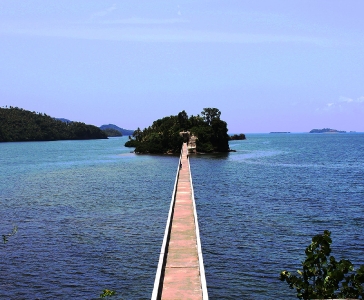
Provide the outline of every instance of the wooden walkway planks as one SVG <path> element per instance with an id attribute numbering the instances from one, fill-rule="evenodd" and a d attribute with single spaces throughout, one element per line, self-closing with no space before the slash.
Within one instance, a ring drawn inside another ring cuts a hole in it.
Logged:
<path id="1" fill-rule="evenodd" d="M 188 156 L 187 143 L 183 144 L 180 161 L 182 165 L 177 176 L 177 183 L 175 190 L 174 202 L 171 208 L 170 225 L 166 224 L 171 228 L 165 232 L 169 235 L 165 239 L 165 254 L 162 247 L 161 258 L 163 262 L 160 261 L 159 266 L 163 270 L 157 271 L 156 277 L 160 276 L 160 282 L 158 287 L 156 287 L 158 281 L 157 277 L 154 289 L 159 289 L 158 296 L 152 295 L 152 299 L 208 299 L 203 262 L 202 257 L 197 217 L 194 200 L 193 189 Z"/>
<path id="2" fill-rule="evenodd" d="M 199 269 L 197 245 L 195 230 L 194 209 L 192 201 L 192 192 L 191 188 L 189 164 L 187 156 L 187 145 L 184 143 L 181 161 L 182 167 L 179 172 L 179 175 L 171 230 L 163 284 L 162 296 L 161 299 L 202 299 L 201 281 Z"/>

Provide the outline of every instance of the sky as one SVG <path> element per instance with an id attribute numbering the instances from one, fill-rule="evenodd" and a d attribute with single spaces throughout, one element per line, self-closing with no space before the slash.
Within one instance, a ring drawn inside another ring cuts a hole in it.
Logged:
<path id="1" fill-rule="evenodd" d="M 199 115 L 204 107 L 215 107 L 221 111 L 221 119 L 227 122 L 230 133 L 261 133 L 275 131 L 307 132 L 314 128 L 331 128 L 339 130 L 364 132 L 364 0 L 166 0 L 96 0 L 0 0 L 0 107 L 12 106 L 98 126 L 111 123 L 127 129 L 145 128 L 151 125 L 153 121 L 185 110 L 188 115 Z"/>

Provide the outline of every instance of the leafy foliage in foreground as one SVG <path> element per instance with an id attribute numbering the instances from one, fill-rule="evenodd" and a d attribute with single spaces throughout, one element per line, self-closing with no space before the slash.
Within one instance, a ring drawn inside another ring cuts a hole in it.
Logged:
<path id="1" fill-rule="evenodd" d="M 364 266 L 362 266 L 355 272 L 353 265 L 350 261 L 343 259 L 338 261 L 331 255 L 331 249 L 330 245 L 332 241 L 330 236 L 331 232 L 325 230 L 323 234 L 318 234 L 312 238 L 312 243 L 306 248 L 305 252 L 307 257 L 302 263 L 303 269 L 296 271 L 300 276 L 293 275 L 287 271 L 282 271 L 280 275 L 280 280 L 287 282 L 290 288 L 297 290 L 297 298 L 302 299 L 322 299 L 345 298 L 363 299 L 364 295 Z"/>
<path id="2" fill-rule="evenodd" d="M 107 138 L 106 134 L 96 126 L 86 124 L 79 122 L 63 122 L 44 114 L 32 112 L 19 108 L 9 107 L 11 108 L 0 108 L 0 142 L 29 141 L 42 141 L 65 140 L 103 139 Z"/>
<path id="3" fill-rule="evenodd" d="M 216 108 L 204 108 L 202 112 L 202 116 L 198 115 L 189 117 L 185 111 L 180 112 L 178 115 L 166 117 L 154 121 L 152 125 L 141 131 L 139 127 L 133 134 L 133 137 L 124 145 L 128 147 L 135 147 L 135 152 L 140 153 L 179 153 L 181 149 L 181 145 L 185 139 L 179 133 L 185 131 L 189 131 L 198 138 L 196 142 L 196 150 L 199 152 L 225 152 L 229 151 L 229 140 L 227 124 L 220 119 L 221 112 Z"/>
<path id="4" fill-rule="evenodd" d="M 116 295 L 116 292 L 112 290 L 110 290 L 106 289 L 102 291 L 104 292 L 100 294 L 100 298 L 102 298 L 114 296 Z"/>

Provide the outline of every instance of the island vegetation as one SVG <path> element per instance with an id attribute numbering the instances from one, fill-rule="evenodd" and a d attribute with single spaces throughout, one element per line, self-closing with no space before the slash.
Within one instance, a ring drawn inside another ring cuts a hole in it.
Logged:
<path id="1" fill-rule="evenodd" d="M 138 128 L 129 139 L 124 146 L 131 147 L 135 147 L 135 153 L 180 153 L 182 142 L 187 142 L 189 137 L 194 136 L 196 143 L 196 151 L 205 153 L 218 152 L 229 152 L 229 139 L 227 123 L 220 119 L 221 111 L 216 108 L 204 108 L 200 115 L 195 116 L 193 115 L 189 116 L 184 110 L 177 115 L 173 115 L 154 121 L 152 125 L 142 130 Z"/>
<path id="2" fill-rule="evenodd" d="M 322 128 L 324 129 L 313 129 L 308 133 L 346 133 L 346 131 L 341 131 L 334 129 L 326 128 Z"/>
<path id="3" fill-rule="evenodd" d="M 245 134 L 241 133 L 242 134 L 234 134 L 230 136 L 229 135 L 229 140 L 245 140 L 246 138 Z"/>
<path id="4" fill-rule="evenodd" d="M 118 130 L 110 128 L 106 128 L 108 129 L 102 129 L 103 132 L 109 137 L 121 137 L 122 135 L 122 133 Z"/>
<path id="5" fill-rule="evenodd" d="M 31 141 L 44 141 L 67 140 L 105 139 L 108 137 L 102 130 L 95 126 L 86 124 L 81 122 L 64 122 L 51 117 L 45 114 L 28 111 L 21 108 L 11 106 L 8 108 L 0 108 L 0 142 Z"/>

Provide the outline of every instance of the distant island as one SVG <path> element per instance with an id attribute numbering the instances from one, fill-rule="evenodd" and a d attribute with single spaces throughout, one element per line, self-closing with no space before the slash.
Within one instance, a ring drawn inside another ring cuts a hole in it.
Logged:
<path id="1" fill-rule="evenodd" d="M 227 123 L 220 119 L 221 112 L 216 108 L 204 108 L 200 115 L 194 116 L 188 116 L 184 110 L 177 115 L 165 117 L 154 121 L 152 125 L 143 130 L 137 129 L 125 144 L 126 147 L 135 147 L 135 153 L 180 153 L 182 142 L 189 142 L 196 152 L 202 153 L 223 152 L 230 152 L 228 140 L 230 139 L 228 134 Z"/>
<path id="2" fill-rule="evenodd" d="M 313 129 L 308 133 L 346 133 L 346 131 L 340 131 L 333 129 L 328 128 L 325 128 L 321 129 Z"/>
<path id="3" fill-rule="evenodd" d="M 280 133 L 287 134 L 291 132 L 289 132 L 270 132 L 270 134 L 282 134 Z"/>
<path id="4" fill-rule="evenodd" d="M 75 122 L 58 120 L 45 114 L 28 111 L 21 108 L 11 106 L 8 108 L 0 108 L 0 142 L 33 141 L 44 141 L 67 140 L 107 139 L 107 135 L 98 127 L 80 122 Z"/>
<path id="5" fill-rule="evenodd" d="M 241 134 L 243 133 L 239 134 L 234 134 L 230 136 L 229 135 L 229 140 L 245 140 L 246 138 L 245 134 Z"/>
<path id="6" fill-rule="evenodd" d="M 122 135 L 108 135 L 111 136 L 120 136 L 124 135 L 129 136 L 133 134 L 135 130 L 130 130 L 122 128 L 119 127 L 113 124 L 107 124 L 109 125 L 104 125 L 100 126 L 101 131 L 102 130 L 107 132 L 105 133 L 117 134 L 119 134 L 114 131 L 120 132 L 119 133 Z"/>

